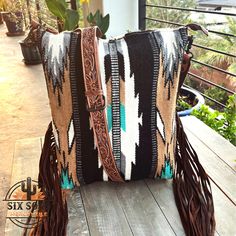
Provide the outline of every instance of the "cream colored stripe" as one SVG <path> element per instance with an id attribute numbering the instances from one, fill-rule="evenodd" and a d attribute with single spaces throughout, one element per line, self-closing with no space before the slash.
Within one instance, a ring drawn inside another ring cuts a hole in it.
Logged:
<path id="1" fill-rule="evenodd" d="M 106 41 L 105 40 L 99 39 L 98 42 L 98 50 L 99 66 L 101 78 L 103 94 L 104 94 L 105 100 L 107 100 L 107 94 L 105 73 L 104 59 L 105 57 L 104 45 L 102 44 Z M 107 173 L 103 170 L 103 179 L 104 181 L 108 181 L 108 177 Z M 98 157 L 98 167 L 100 168 L 102 164 L 100 160 L 100 157 Z M 106 113 L 106 121 L 107 119 L 107 111 Z"/>

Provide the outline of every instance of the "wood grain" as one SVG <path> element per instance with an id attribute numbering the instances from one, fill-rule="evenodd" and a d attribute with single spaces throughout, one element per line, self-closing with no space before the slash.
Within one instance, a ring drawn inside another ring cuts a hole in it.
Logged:
<path id="1" fill-rule="evenodd" d="M 92 236 L 114 236 L 112 235 L 121 236 L 126 236 L 133 235 L 125 215 L 118 199 L 114 183 L 104 182 L 95 182 L 97 183 L 90 184 L 81 188 L 82 196 L 87 218 L 89 229 Z"/>
<path id="2" fill-rule="evenodd" d="M 236 173 L 220 158 L 213 152 L 195 136 L 190 132 L 187 129 L 186 132 L 190 141 L 190 142 L 197 153 L 200 161 L 203 166 L 208 174 L 219 187 L 224 190 L 225 194 L 236 204 Z M 227 149 L 227 146 L 224 147 Z"/>
<path id="3" fill-rule="evenodd" d="M 69 219 L 67 229 L 67 235 L 70 236 L 75 236 L 79 235 L 82 236 L 86 236 L 90 235 L 87 223 L 86 215 L 85 213 L 83 204 L 79 188 L 75 190 L 70 192 L 68 196 L 67 202 L 68 206 L 68 213 Z"/>
<path id="4" fill-rule="evenodd" d="M 184 236 L 184 232 L 175 203 L 172 187 L 172 181 L 164 180 L 150 180 L 138 181 L 122 184 L 102 182 L 87 185 L 69 193 L 68 198 L 68 203 L 69 219 L 67 231 L 68 235 L 96 236 L 131 235 L 139 236 L 148 235 L 173 235 Z M 235 148 L 225 140 L 206 126 L 201 122 L 195 120 L 195 118 L 190 117 L 182 119 L 186 129 L 187 134 L 191 143 L 197 152 L 200 160 L 207 172 L 217 185 L 211 183 L 213 193 L 216 217 L 216 235 L 230 236 L 236 235 L 236 206 L 232 202 L 236 202 L 236 176 L 232 162 L 235 157 Z M 12 174 L 11 185 L 28 177 L 37 180 L 38 172 L 38 166 L 43 138 L 19 139 L 15 145 L 15 149 L 12 167 Z M 11 221 L 7 220 L 5 231 L 5 236 L 16 236 L 21 235 L 22 229 L 16 226 Z"/>
<path id="5" fill-rule="evenodd" d="M 172 180 L 153 180 L 149 179 L 144 181 L 146 182 L 146 183 L 153 195 L 156 201 L 171 225 L 176 235 L 181 236 L 185 235 L 178 211 L 176 207 L 173 191 L 172 184 Z"/>
<path id="6" fill-rule="evenodd" d="M 144 181 L 135 181 L 116 186 L 116 189 L 119 201 L 121 205 L 134 235 L 152 236 L 157 235 L 175 235 L 174 231 L 165 217 L 159 206 L 152 195 Z"/>
<path id="7" fill-rule="evenodd" d="M 18 182 L 24 180 L 28 177 L 31 177 L 32 180 L 37 180 L 38 176 L 38 169 L 39 171 L 38 165 L 41 148 L 40 138 L 32 138 L 28 139 L 24 139 L 18 140 L 16 141 L 14 154 L 12 167 L 11 186 L 12 186 Z M 19 227 L 14 224 L 8 219 L 6 221 L 5 232 L 5 236 L 18 236 L 22 234 L 22 228 Z"/>
<path id="8" fill-rule="evenodd" d="M 216 185 L 211 182 L 214 204 L 215 211 L 216 225 L 216 229 L 219 235 L 226 236 L 235 236 L 236 234 L 236 223 L 235 225 L 236 219 L 236 207 L 221 191 Z"/>
<path id="9" fill-rule="evenodd" d="M 224 138 L 215 131 L 198 119 L 196 117 L 192 116 L 188 116 L 181 118 L 182 121 L 185 128 L 186 128 L 200 140 L 204 144 L 226 163 L 236 172 L 236 164 L 235 160 L 236 154 L 236 147 L 232 145 L 229 141 Z"/>

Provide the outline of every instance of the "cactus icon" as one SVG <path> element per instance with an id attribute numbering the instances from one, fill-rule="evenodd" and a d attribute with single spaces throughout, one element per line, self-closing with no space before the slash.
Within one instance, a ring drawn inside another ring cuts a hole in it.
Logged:
<path id="1" fill-rule="evenodd" d="M 27 194 L 27 200 L 29 201 L 31 200 L 31 196 L 35 194 L 36 194 L 36 187 L 37 189 L 36 185 L 33 184 L 33 191 L 31 191 L 31 184 L 32 182 L 30 177 L 27 177 L 27 182 L 26 180 L 27 184 L 27 186 L 26 188 L 25 182 L 21 182 L 21 190 L 22 192 L 26 192 Z"/>

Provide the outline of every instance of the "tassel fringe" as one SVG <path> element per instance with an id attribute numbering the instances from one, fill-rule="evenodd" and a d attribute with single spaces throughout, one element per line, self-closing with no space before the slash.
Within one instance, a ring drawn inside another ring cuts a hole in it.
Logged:
<path id="1" fill-rule="evenodd" d="M 215 224 L 213 200 L 209 178 L 199 161 L 196 153 L 189 142 L 185 133 L 179 117 L 176 115 L 177 131 L 176 166 L 174 175 L 173 186 L 176 204 L 178 209 L 185 232 L 187 236 L 214 236 Z M 37 227 L 33 228 L 27 235 L 27 229 L 24 233 L 24 235 L 40 236 L 62 236 L 66 235 L 66 229 L 68 221 L 68 215 L 66 199 L 60 187 L 60 179 L 58 173 L 56 155 L 56 150 L 55 141 L 52 132 L 52 124 L 50 123 L 45 136 L 44 144 L 40 160 L 39 175 L 39 186 L 45 197 L 44 201 L 40 201 L 39 212 L 44 212 L 48 215 L 40 220 L 39 221 Z"/>
<path id="2" fill-rule="evenodd" d="M 185 232 L 187 236 L 214 236 L 215 226 L 214 210 L 212 193 L 210 183 L 208 176 L 199 161 L 198 157 L 196 153 L 189 142 L 185 133 L 179 117 L 177 116 L 177 137 L 176 160 L 176 166 L 173 183 L 173 186 L 176 204 L 178 209 Z"/>
<path id="3" fill-rule="evenodd" d="M 67 205 L 65 198 L 62 191 L 60 187 L 60 179 L 58 174 L 56 154 L 56 149 L 55 142 L 52 131 L 52 123 L 50 123 L 47 131 L 45 135 L 44 143 L 43 148 L 40 159 L 39 170 L 38 184 L 45 197 L 44 200 L 39 202 L 39 207 L 38 212 L 45 213 L 46 217 L 39 219 L 37 227 L 30 230 L 28 235 L 26 231 L 23 235 L 42 236 L 62 236 L 66 235 L 66 228 L 68 220 L 68 216 Z"/>

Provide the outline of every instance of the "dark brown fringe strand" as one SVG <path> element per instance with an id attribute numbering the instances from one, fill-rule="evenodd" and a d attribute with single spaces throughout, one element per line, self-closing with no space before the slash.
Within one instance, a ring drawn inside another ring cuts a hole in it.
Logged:
<path id="1" fill-rule="evenodd" d="M 176 166 L 173 183 L 173 186 L 176 204 L 178 209 L 185 232 L 187 236 L 214 236 L 215 226 L 214 210 L 212 193 L 210 183 L 208 176 L 200 163 L 197 155 L 188 140 L 179 117 L 176 115 L 177 129 L 177 137 L 176 160 Z"/>
<path id="2" fill-rule="evenodd" d="M 38 211 L 46 214 L 46 217 L 40 218 L 37 226 L 31 229 L 29 233 L 25 232 L 24 235 L 41 236 L 62 236 L 66 235 L 66 229 L 68 221 L 68 213 L 66 200 L 61 189 L 60 184 L 60 179 L 58 173 L 56 154 L 56 149 L 55 142 L 52 131 L 52 123 L 50 123 L 48 127 L 47 131 L 45 135 L 44 143 L 40 159 L 39 168 L 39 174 L 38 181 L 39 187 L 43 193 L 45 197 L 43 201 L 40 201 L 40 203 Z"/>

